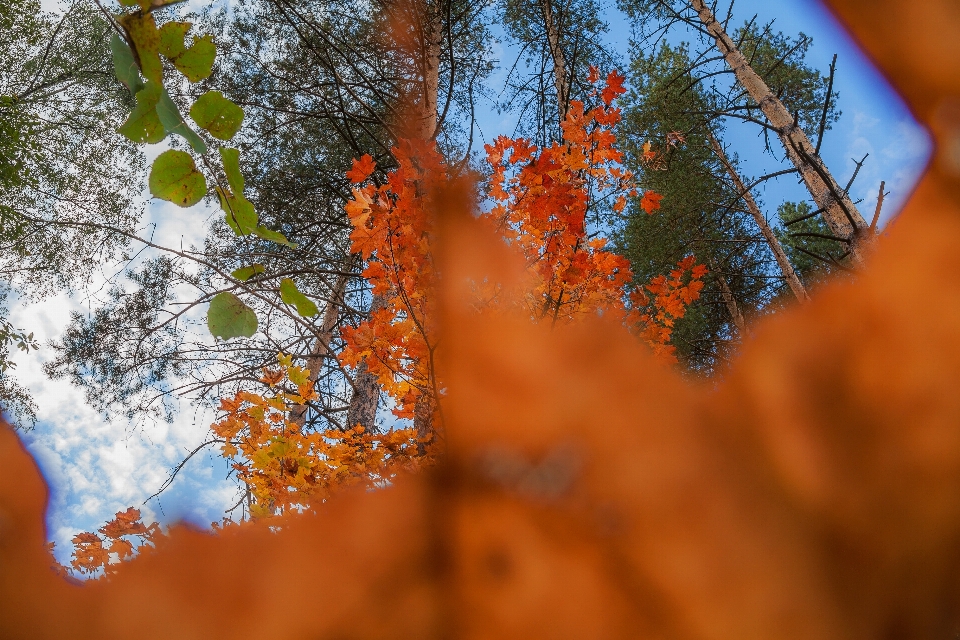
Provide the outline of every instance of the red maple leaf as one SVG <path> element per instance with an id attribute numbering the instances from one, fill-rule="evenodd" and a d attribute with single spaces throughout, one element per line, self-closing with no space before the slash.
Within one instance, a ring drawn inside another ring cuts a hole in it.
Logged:
<path id="1" fill-rule="evenodd" d="M 660 202 L 663 197 L 662 195 L 650 190 L 645 191 L 640 203 L 641 208 L 648 214 L 652 214 L 656 210 L 660 208 Z"/>
<path id="2" fill-rule="evenodd" d="M 601 93 L 601 97 L 605 104 L 609 106 L 616 97 L 627 91 L 622 87 L 625 77 L 618 74 L 615 69 L 608 74 L 606 81 L 606 86 Z"/>
<path id="3" fill-rule="evenodd" d="M 376 167 L 376 163 L 369 154 L 365 154 L 358 160 L 354 158 L 352 167 L 346 174 L 353 184 L 358 184 L 364 182 L 373 172 Z"/>

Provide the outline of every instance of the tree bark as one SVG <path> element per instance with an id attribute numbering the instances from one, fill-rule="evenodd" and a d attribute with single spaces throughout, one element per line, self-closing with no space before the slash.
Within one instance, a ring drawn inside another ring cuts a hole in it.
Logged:
<path id="1" fill-rule="evenodd" d="M 369 370 L 365 358 L 360 364 L 354 377 L 354 392 L 349 405 L 347 415 L 347 429 L 359 425 L 372 432 L 376 430 L 376 415 L 380 397 L 380 386 L 375 376 Z M 370 311 L 371 313 L 385 308 L 387 297 L 380 295 L 374 295 L 372 301 Z"/>
<path id="2" fill-rule="evenodd" d="M 715 267 L 714 272 L 721 290 L 721 295 L 734 323 L 742 337 L 746 334 L 746 323 L 730 287 L 726 280 Z"/>
<path id="3" fill-rule="evenodd" d="M 310 355 L 305 358 L 311 381 L 316 382 L 322 369 L 324 360 L 328 357 L 336 357 L 330 347 L 339 317 L 339 311 L 344 302 L 345 291 L 348 279 L 346 275 L 339 275 L 330 299 L 325 309 L 321 324 L 320 334 L 315 338 Z M 294 407 L 291 412 L 291 421 L 301 427 L 305 424 L 309 405 L 303 404 Z"/>
<path id="4" fill-rule="evenodd" d="M 861 243 L 868 225 L 848 195 L 839 187 L 808 138 L 789 111 L 754 70 L 703 0 L 689 0 L 704 27 L 715 40 L 718 48 L 740 84 L 758 105 L 782 142 L 788 157 L 800 173 L 807 188 L 818 207 L 822 209 L 824 218 L 834 235 L 845 242 L 855 263 L 862 263 Z"/>
<path id="5" fill-rule="evenodd" d="M 567 70 L 567 64 L 563 50 L 560 43 L 560 36 L 559 27 L 556 22 L 550 0 L 539 0 L 543 20 L 554 71 L 554 80 L 558 105 L 559 121 L 564 122 L 569 104 L 570 90 L 570 80 Z"/>
<path id="6" fill-rule="evenodd" d="M 775 257 L 780 269 L 792 292 L 800 302 L 808 301 L 809 297 L 787 256 L 781 244 L 764 217 L 751 193 L 745 186 L 735 168 L 729 161 L 721 145 L 712 132 L 708 130 L 709 141 L 713 150 L 723 164 L 735 187 L 746 203 L 748 209 L 755 220 Z"/>

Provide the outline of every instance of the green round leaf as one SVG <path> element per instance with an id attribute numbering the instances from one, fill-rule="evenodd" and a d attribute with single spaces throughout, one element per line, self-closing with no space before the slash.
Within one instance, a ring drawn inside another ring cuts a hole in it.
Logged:
<path id="1" fill-rule="evenodd" d="M 182 207 L 189 207 L 199 202 L 206 192 L 206 182 L 204 176 L 197 169 L 193 159 L 188 153 L 176 150 L 168 150 L 158 156 L 151 169 L 149 180 L 150 193 L 154 196 L 172 202 Z"/>
<path id="2" fill-rule="evenodd" d="M 173 59 L 181 55 L 186 50 L 184 39 L 192 24 L 188 22 L 174 22 L 165 23 L 159 30 L 159 52 L 168 58 Z"/>
<path id="3" fill-rule="evenodd" d="M 318 314 L 318 309 L 315 303 L 298 290 L 292 279 L 286 278 L 282 280 L 279 288 L 282 301 L 295 307 L 299 315 L 306 317 L 311 317 Z"/>
<path id="4" fill-rule="evenodd" d="M 194 39 L 193 45 L 184 51 L 173 60 L 175 67 L 183 73 L 189 81 L 193 83 L 208 77 L 211 73 L 216 54 L 216 47 L 210 34 Z"/>
<path id="5" fill-rule="evenodd" d="M 206 130 L 215 138 L 226 141 L 231 139 L 240 129 L 244 116 L 243 110 L 230 100 L 226 98 L 218 91 L 209 91 L 198 98 L 190 110 L 190 116 L 200 127 Z"/>
<path id="6" fill-rule="evenodd" d="M 241 281 L 246 281 L 253 276 L 265 273 L 265 267 L 261 264 L 257 263 L 252 265 L 239 268 L 233 271 L 231 275 L 235 278 Z"/>
<path id="7" fill-rule="evenodd" d="M 258 325 L 257 317 L 254 311 L 233 294 L 228 292 L 221 292 L 212 299 L 208 310 L 207 319 L 208 328 L 213 336 L 224 340 L 235 337 L 251 337 L 257 331 Z"/>
<path id="8" fill-rule="evenodd" d="M 136 94 L 136 107 L 118 131 L 133 142 L 138 143 L 146 142 L 152 144 L 162 141 L 166 135 L 166 131 L 160 120 L 157 111 L 157 105 L 163 91 L 162 87 L 157 83 L 149 81 Z"/>

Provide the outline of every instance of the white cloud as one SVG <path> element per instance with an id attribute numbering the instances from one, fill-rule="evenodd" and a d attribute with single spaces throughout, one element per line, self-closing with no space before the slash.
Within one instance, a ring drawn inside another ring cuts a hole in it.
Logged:
<path id="1" fill-rule="evenodd" d="M 228 466 L 213 450 L 196 455 L 165 493 L 141 507 L 141 503 L 162 486 L 172 468 L 209 436 L 208 428 L 215 418 L 214 413 L 182 403 L 174 422 L 131 424 L 122 419 L 107 420 L 86 404 L 83 391 L 64 380 L 49 380 L 41 366 L 55 355 L 46 343 L 60 338 L 73 312 L 89 313 L 80 295 L 71 297 L 64 293 L 32 304 L 22 299 L 11 306 L 10 320 L 16 326 L 31 330 L 43 346 L 39 352 L 17 356 L 16 379 L 30 390 L 38 406 L 38 427 L 22 437 L 37 460 L 50 487 L 51 497 L 48 513 L 48 536 L 57 543 L 60 561 L 68 560 L 71 538 L 80 531 L 97 529 L 117 512 L 131 506 L 141 508 L 146 522 L 156 520 L 166 524 L 182 518 L 204 526 L 222 517 L 223 510 L 235 501 L 235 485 L 225 478 Z M 148 221 L 157 225 L 153 236 L 158 243 L 178 248 L 202 242 L 208 212 L 202 207 L 183 209 L 166 203 L 148 206 Z M 104 288 L 106 276 L 99 274 L 89 288 L 94 291 Z M 155 254 L 146 251 L 141 260 Z"/>

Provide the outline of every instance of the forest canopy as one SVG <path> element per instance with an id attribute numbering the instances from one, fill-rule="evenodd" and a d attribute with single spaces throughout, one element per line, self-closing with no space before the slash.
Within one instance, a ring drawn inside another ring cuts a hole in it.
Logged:
<path id="1" fill-rule="evenodd" d="M 584 0 L 535 2 L 248 0 L 200 6 L 165 0 L 76 0 L 50 12 L 31 0 L 15 0 L 0 8 L 4 58 L 18 62 L 0 70 L 0 284 L 9 301 L 0 314 L 0 407 L 25 431 L 35 423 L 36 400 L 17 378 L 13 352 L 43 351 L 44 375 L 75 385 L 103 419 L 149 425 L 174 421 L 183 410 L 215 412 L 197 449 L 187 452 L 156 491 L 168 488 L 191 457 L 202 451 L 223 459 L 237 490 L 231 517 L 239 523 L 299 512 L 349 487 L 384 488 L 400 475 L 434 468 L 446 449 L 441 287 L 446 278 L 438 254 L 438 203 L 465 198 L 478 227 L 519 256 L 524 266 L 520 284 L 479 280 L 472 289 L 471 308 L 492 316 L 517 314 L 555 330 L 603 319 L 626 329 L 663 366 L 690 380 L 719 382 L 764 317 L 814 300 L 826 276 L 856 278 L 877 239 L 885 191 L 882 181 L 871 210 L 852 190 L 862 167 L 828 166 L 822 143 L 842 121 L 836 59 L 824 69 L 811 62 L 812 37 L 698 0 L 623 2 L 615 9 Z M 132 506 L 98 530 L 75 535 L 67 574 L 100 576 L 164 538 L 164 528 L 145 524 Z M 10 321 L 8 307 L 61 295 L 85 299 L 55 339 L 41 346 L 30 328 Z M 625 48 L 610 39 L 610 17 L 630 21 L 633 36 Z M 800 184 L 802 199 L 778 199 L 780 181 Z M 173 220 L 190 220 L 190 234 L 157 232 Z M 490 122 L 510 123 L 509 130 L 490 132 Z"/>

